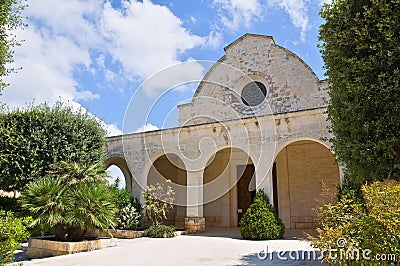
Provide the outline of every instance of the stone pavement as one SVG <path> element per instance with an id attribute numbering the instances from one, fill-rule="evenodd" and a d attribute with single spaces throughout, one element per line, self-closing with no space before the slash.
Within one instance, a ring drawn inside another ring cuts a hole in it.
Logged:
<path id="1" fill-rule="evenodd" d="M 119 239 L 117 242 L 117 247 L 113 247 L 94 251 L 49 258 L 21 261 L 26 265 L 55 265 L 59 266 L 88 265 L 192 265 L 322 265 L 317 259 L 308 260 L 308 255 L 314 256 L 314 249 L 310 246 L 309 242 L 293 239 L 264 241 L 250 241 L 241 239 L 237 228 L 221 230 L 221 227 L 217 230 L 209 230 L 205 233 L 194 235 L 184 235 L 169 239 L 153 239 L 147 238 L 129 239 Z M 263 261 L 259 257 L 265 258 Z M 264 254 L 262 251 L 268 251 Z M 306 259 L 301 260 L 302 257 Z"/>

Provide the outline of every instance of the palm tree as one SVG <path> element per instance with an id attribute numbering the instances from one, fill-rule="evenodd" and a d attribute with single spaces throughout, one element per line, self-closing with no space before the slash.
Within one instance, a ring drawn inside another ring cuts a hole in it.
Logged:
<path id="1" fill-rule="evenodd" d="M 58 239 L 65 240 L 66 236 L 62 229 L 62 224 L 69 224 L 70 217 L 68 216 L 71 204 L 70 197 L 67 196 L 67 191 L 68 187 L 63 184 L 60 179 L 47 177 L 37 180 L 36 182 L 32 182 L 27 185 L 26 189 L 22 194 L 20 199 L 22 203 L 23 208 L 27 209 L 35 218 L 30 226 L 35 226 L 45 224 L 51 227 L 54 227 Z"/>
<path id="2" fill-rule="evenodd" d="M 64 241 L 78 241 L 82 240 L 87 230 L 97 228 L 102 230 L 115 226 L 115 214 L 117 209 L 113 202 L 113 195 L 105 180 L 105 171 L 100 164 L 90 165 L 81 165 L 74 163 L 62 162 L 53 166 L 54 170 L 50 172 L 48 176 L 28 184 L 26 191 L 22 193 L 21 199 L 23 207 L 30 211 L 34 218 L 33 225 L 45 224 L 54 227 L 57 239 Z"/>
<path id="3" fill-rule="evenodd" d="M 106 172 L 102 164 L 98 163 L 94 164 L 88 164 L 84 165 L 76 163 L 72 163 L 61 161 L 61 162 L 51 165 L 52 170 L 48 173 L 55 176 L 56 176 L 62 180 L 69 185 L 75 185 L 79 183 L 102 182 L 106 182 L 105 178 Z"/>

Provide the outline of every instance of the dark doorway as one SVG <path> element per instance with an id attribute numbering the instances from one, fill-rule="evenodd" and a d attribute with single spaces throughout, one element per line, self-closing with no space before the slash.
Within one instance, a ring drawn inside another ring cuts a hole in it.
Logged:
<path id="1" fill-rule="evenodd" d="M 255 194 L 256 190 L 250 191 L 249 192 L 249 188 L 250 182 L 255 172 L 255 168 L 253 164 L 248 164 L 250 165 L 241 165 L 237 167 L 237 172 L 238 178 L 240 175 L 240 177 L 237 184 L 238 198 L 238 226 L 241 219 L 246 211 L 253 201 Z"/>
<path id="2" fill-rule="evenodd" d="M 279 217 L 278 202 L 278 192 L 277 175 L 276 166 L 276 162 L 274 162 L 272 170 L 272 174 L 273 190 L 273 205 L 276 213 Z"/>

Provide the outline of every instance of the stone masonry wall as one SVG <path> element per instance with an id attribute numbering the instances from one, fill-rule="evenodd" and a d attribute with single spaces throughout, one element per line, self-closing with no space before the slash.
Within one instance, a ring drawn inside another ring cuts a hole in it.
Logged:
<path id="1" fill-rule="evenodd" d="M 260 116 L 270 114 L 283 113 L 325 107 L 329 98 L 326 89 L 327 83 L 319 80 L 310 68 L 298 57 L 293 53 L 275 44 L 272 37 L 253 35 L 245 35 L 224 49 L 227 53 L 211 69 L 207 74 L 197 90 L 191 103 L 180 105 L 180 125 L 195 124 L 208 122 L 234 119 L 252 116 Z M 252 108 L 242 103 L 241 92 L 244 86 L 253 80 L 263 83 L 267 89 L 266 101 L 258 106 Z"/>

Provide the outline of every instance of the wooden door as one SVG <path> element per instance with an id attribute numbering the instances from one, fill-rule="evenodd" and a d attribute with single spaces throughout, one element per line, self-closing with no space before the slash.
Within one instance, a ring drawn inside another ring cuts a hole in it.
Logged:
<path id="1" fill-rule="evenodd" d="M 255 190 L 250 192 L 249 188 L 250 182 L 254 174 L 255 170 L 254 166 L 255 165 L 251 164 L 249 165 L 241 165 L 237 167 L 237 170 L 238 178 L 240 174 L 240 176 L 239 180 L 237 184 L 238 200 L 238 211 L 237 209 L 238 217 L 238 223 L 239 223 L 245 212 L 251 204 L 254 198 L 255 194 Z"/>

